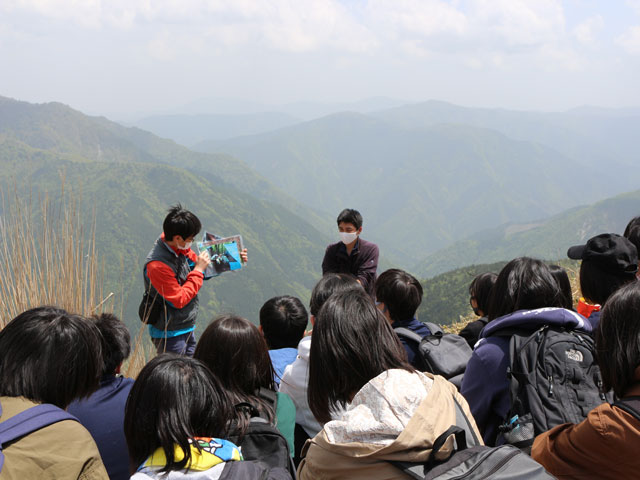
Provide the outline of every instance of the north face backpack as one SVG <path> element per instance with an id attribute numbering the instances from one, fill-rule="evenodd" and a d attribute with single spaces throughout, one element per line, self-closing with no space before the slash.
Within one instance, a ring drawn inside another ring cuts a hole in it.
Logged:
<path id="1" fill-rule="evenodd" d="M 596 363 L 594 341 L 588 334 L 574 330 L 558 327 L 544 326 L 533 333 L 514 330 L 495 333 L 501 336 L 510 335 L 510 362 L 507 373 L 510 380 L 510 408 L 504 423 L 498 428 L 504 441 L 529 452 L 535 436 L 563 423 L 580 423 L 593 408 L 612 398 L 603 391 L 600 369 Z"/>
<path id="2" fill-rule="evenodd" d="M 422 463 L 401 462 L 391 461 L 391 463 L 411 478 L 421 480 L 460 480 L 465 479 L 482 480 L 486 479 L 499 480 L 551 480 L 555 478 L 545 470 L 543 466 L 514 446 L 504 445 L 497 447 L 489 447 L 481 445 L 467 417 L 456 400 L 456 424 L 452 426 L 434 441 L 429 461 Z M 445 461 L 435 461 L 437 454 L 451 435 L 455 435 L 455 444 L 454 451 Z"/>
<path id="3" fill-rule="evenodd" d="M 49 404 L 40 404 L 23 411 L 7 420 L 0 422 L 0 471 L 1 473 L 4 462 L 3 448 L 7 444 L 47 426 L 63 420 L 73 420 L 78 421 L 77 418 L 56 406 Z M 0 416 L 2 413 L 2 408 L 0 404 Z"/>
<path id="4" fill-rule="evenodd" d="M 418 343 L 418 352 L 423 365 L 423 370 L 436 375 L 441 375 L 459 388 L 468 362 L 472 354 L 472 350 L 464 338 L 455 334 L 446 334 L 438 325 L 428 322 L 424 322 L 431 334 L 423 337 L 406 328 L 395 328 L 394 330 L 398 336 L 409 340 Z"/>
<path id="5" fill-rule="evenodd" d="M 239 447 L 244 459 L 261 461 L 271 468 L 285 468 L 294 479 L 296 471 L 287 440 L 278 429 L 262 416 L 258 409 L 248 403 L 244 402 L 236 405 L 236 410 L 243 410 L 249 413 L 250 417 L 248 428 L 242 436 L 232 428 L 232 432 L 229 439 Z M 267 389 L 261 388 L 259 394 L 272 408 L 275 415 L 277 404 L 277 393 Z"/>

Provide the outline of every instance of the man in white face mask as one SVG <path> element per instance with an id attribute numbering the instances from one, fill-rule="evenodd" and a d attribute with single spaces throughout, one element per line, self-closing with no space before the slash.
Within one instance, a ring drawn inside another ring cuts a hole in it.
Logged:
<path id="1" fill-rule="evenodd" d="M 328 246 L 322 263 L 323 275 L 327 273 L 348 273 L 354 275 L 368 293 L 373 296 L 379 253 L 377 245 L 359 238 L 362 231 L 362 215 L 355 209 L 344 209 L 339 215 L 337 219 L 338 230 L 341 241 Z"/>

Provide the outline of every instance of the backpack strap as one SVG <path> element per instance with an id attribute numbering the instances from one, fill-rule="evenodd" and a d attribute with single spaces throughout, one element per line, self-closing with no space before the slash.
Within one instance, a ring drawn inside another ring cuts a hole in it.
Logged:
<path id="1" fill-rule="evenodd" d="M 423 338 L 418 334 L 406 328 L 402 327 L 398 327 L 393 329 L 398 336 L 417 343 L 420 344 Z"/>
<path id="2" fill-rule="evenodd" d="M 616 407 L 628 413 L 638 420 L 640 421 L 640 396 L 631 396 L 620 399 L 611 405 Z"/>
<path id="3" fill-rule="evenodd" d="M 47 426 L 65 420 L 73 420 L 78 421 L 76 417 L 54 405 L 48 404 L 40 404 L 23 411 L 7 420 L 0 422 L 0 472 L 4 462 L 4 457 L 2 450 L 5 444 L 9 443 Z M 0 416 L 2 413 L 2 409 L 0 404 Z"/>
<path id="4" fill-rule="evenodd" d="M 423 322 L 425 326 L 427 326 L 432 335 L 437 335 L 439 334 L 444 335 L 444 330 L 438 325 L 434 323 L 430 322 Z"/>
<path id="5" fill-rule="evenodd" d="M 276 392 L 270 389 L 265 388 L 261 387 L 258 392 L 258 396 L 268 404 L 272 409 L 275 415 L 277 409 L 278 397 Z"/>

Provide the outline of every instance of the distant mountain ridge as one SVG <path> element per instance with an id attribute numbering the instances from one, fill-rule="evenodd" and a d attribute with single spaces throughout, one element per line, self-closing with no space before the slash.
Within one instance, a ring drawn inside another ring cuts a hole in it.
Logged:
<path id="1" fill-rule="evenodd" d="M 240 158 L 279 187 L 307 205 L 334 215 L 343 207 L 358 208 L 364 215 L 366 237 L 377 242 L 400 266 L 409 267 L 416 257 L 423 257 L 471 233 L 512 220 L 527 221 L 551 215 L 580 202 L 581 191 L 589 190 L 603 196 L 618 192 L 614 173 L 601 172 L 542 144 L 512 139 L 493 129 L 457 124 L 439 124 L 411 127 L 381 118 L 379 114 L 369 115 L 353 113 L 336 114 L 267 133 L 218 142 L 202 143 L 198 148 L 207 151 L 225 152 Z"/>
<path id="2" fill-rule="evenodd" d="M 503 261 L 507 261 L 519 256 L 530 256 L 548 260 L 564 259 L 569 246 L 580 244 L 599 233 L 615 233 L 622 234 L 627 223 L 634 217 L 640 215 L 640 189 L 585 206 L 575 207 L 550 218 L 527 224 L 509 224 L 479 232 L 465 239 L 455 243 L 427 257 L 414 266 L 411 270 L 422 279 L 468 265 Z"/>

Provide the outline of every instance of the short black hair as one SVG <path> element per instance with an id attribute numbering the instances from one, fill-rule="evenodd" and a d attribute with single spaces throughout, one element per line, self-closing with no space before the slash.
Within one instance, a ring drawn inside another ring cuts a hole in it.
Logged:
<path id="1" fill-rule="evenodd" d="M 474 278 L 469 286 L 469 296 L 475 300 L 478 306 L 477 310 L 482 311 L 484 315 L 487 315 L 489 301 L 492 289 L 497 279 L 497 274 L 493 272 L 486 272 L 478 275 Z"/>
<path id="2" fill-rule="evenodd" d="M 603 309 L 596 331 L 596 352 L 605 390 L 612 389 L 617 397 L 621 397 L 635 381 L 635 371 L 640 364 L 640 282 L 631 282 L 621 288 L 611 295 Z"/>
<path id="3" fill-rule="evenodd" d="M 163 223 L 163 230 L 166 241 L 172 241 L 174 236 L 178 235 L 185 239 L 197 235 L 201 229 L 201 223 L 197 216 L 191 212 L 185 209 L 179 204 L 170 207 Z"/>
<path id="4" fill-rule="evenodd" d="M 329 297 L 319 312 L 312 336 L 309 362 L 307 395 L 310 408 L 317 420 L 322 423 L 329 421 L 336 407 L 343 406 L 368 382 L 388 369 L 402 369 L 412 372 L 416 370 L 407 363 L 406 352 L 390 325 L 364 290 L 335 293 Z"/>
<path id="5" fill-rule="evenodd" d="M 527 257 L 520 257 L 510 261 L 499 273 L 490 297 L 488 317 L 490 321 L 518 310 L 529 310 L 547 307 L 563 307 L 563 298 L 558 284 L 546 264 L 539 260 Z"/>
<path id="6" fill-rule="evenodd" d="M 375 288 L 376 300 L 384 303 L 389 312 L 392 322 L 409 320 L 413 318 L 422 300 L 423 289 L 419 281 L 410 274 L 400 269 L 389 269 L 382 273 L 377 279 L 375 283 Z"/>
<path id="7" fill-rule="evenodd" d="M 228 432 L 228 422 L 232 419 L 233 411 L 230 401 L 219 381 L 203 363 L 189 357 L 166 353 L 154 358 L 146 364 L 139 374 L 130 392 L 125 409 L 124 428 L 132 471 L 136 470 L 156 449 L 162 448 L 168 462 L 161 472 L 185 469 L 191 464 L 191 454 L 189 440 L 198 437 L 225 438 Z M 175 454 L 176 444 L 184 453 L 184 458 L 176 461 Z"/>
<path id="8" fill-rule="evenodd" d="M 628 223 L 625 229 L 623 236 L 636 246 L 637 251 L 640 255 L 640 216 L 636 216 Z"/>
<path id="9" fill-rule="evenodd" d="M 316 317 L 324 303 L 332 294 L 343 291 L 359 290 L 363 290 L 362 286 L 353 275 L 345 273 L 327 273 L 322 277 L 314 287 L 311 294 L 310 305 L 310 314 Z"/>
<path id="10" fill-rule="evenodd" d="M 103 365 L 100 334 L 96 326 L 85 318 L 54 306 L 42 306 L 25 311 L 14 318 L 0 332 L 0 396 L 16 397 L 21 396 L 38 403 L 49 403 L 64 409 L 75 399 L 88 396 L 97 388 Z"/>
<path id="11" fill-rule="evenodd" d="M 259 319 L 265 339 L 270 349 L 292 348 L 296 348 L 303 336 L 308 322 L 308 316 L 307 311 L 301 301 L 295 297 L 286 295 L 274 297 L 265 302 L 261 308 L 259 314 Z"/>
<path id="12" fill-rule="evenodd" d="M 361 227 L 363 223 L 363 219 L 361 214 L 357 210 L 353 209 L 345 209 L 340 212 L 337 218 L 337 224 L 344 223 L 349 223 L 353 225 L 357 230 Z"/>
<path id="13" fill-rule="evenodd" d="M 563 307 L 566 309 L 573 310 L 573 296 L 572 289 L 569 277 L 567 272 L 562 266 L 551 264 L 553 265 L 549 265 L 549 269 L 559 286 L 561 293 L 563 297 Z"/>
<path id="14" fill-rule="evenodd" d="M 131 340 L 129 330 L 119 318 L 111 313 L 102 313 L 102 314 L 91 317 L 101 334 L 101 340 L 104 365 L 102 375 L 108 375 L 113 374 L 118 366 L 129 357 L 131 350 Z"/>
<path id="15" fill-rule="evenodd" d="M 581 264 L 579 276 L 580 280 L 580 289 L 583 297 L 591 302 L 604 306 L 611 295 L 622 286 L 629 282 L 636 280 L 636 276 L 634 272 L 625 273 L 625 272 L 614 273 L 600 268 L 597 263 L 589 260 L 583 260 Z"/>

